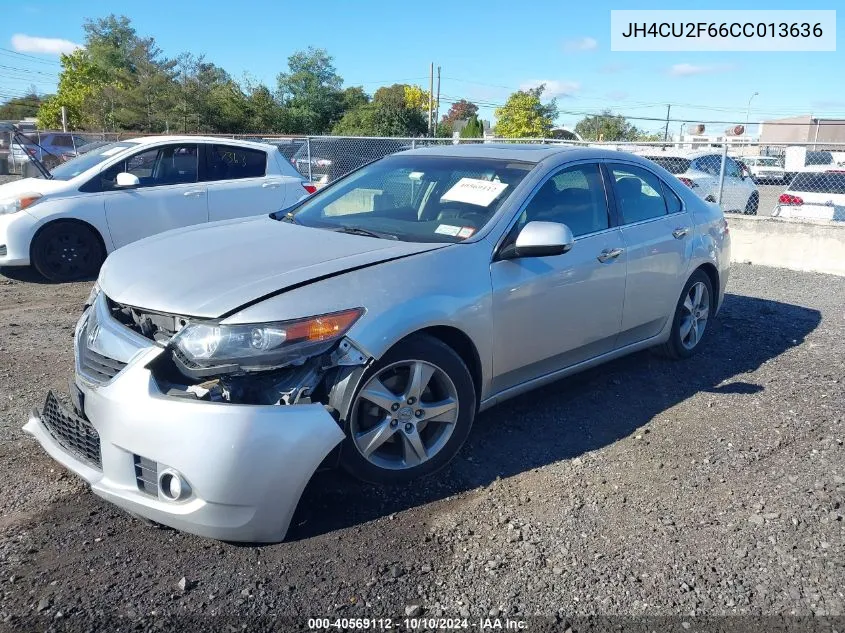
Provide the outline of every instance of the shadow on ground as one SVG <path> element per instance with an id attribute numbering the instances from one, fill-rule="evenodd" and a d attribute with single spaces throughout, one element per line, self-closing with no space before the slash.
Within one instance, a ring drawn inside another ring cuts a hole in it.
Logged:
<path id="1" fill-rule="evenodd" d="M 719 317 L 713 321 L 699 355 L 684 361 L 667 361 L 648 351 L 628 356 L 513 399 L 480 415 L 464 448 L 453 463 L 435 476 L 408 487 L 383 489 L 359 483 L 337 470 L 316 474 L 302 497 L 287 540 L 303 539 L 367 521 L 481 486 L 501 477 L 507 477 L 562 460 L 568 460 L 615 442 L 651 421 L 653 417 L 702 391 L 717 394 L 753 394 L 763 391 L 763 386 L 746 382 L 747 374 L 801 342 L 822 321 L 819 311 L 778 302 L 729 294 Z"/>

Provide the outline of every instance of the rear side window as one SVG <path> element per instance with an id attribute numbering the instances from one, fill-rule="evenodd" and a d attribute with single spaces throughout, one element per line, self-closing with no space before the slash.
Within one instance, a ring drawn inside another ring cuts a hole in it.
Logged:
<path id="1" fill-rule="evenodd" d="M 666 203 L 667 211 L 668 214 L 678 213 L 683 210 L 683 206 L 679 197 L 671 190 L 667 184 L 661 181 L 663 188 L 663 192 Z"/>
<path id="2" fill-rule="evenodd" d="M 659 165 L 674 175 L 685 173 L 690 167 L 691 160 L 682 157 L 664 156 L 643 156 Z"/>
<path id="3" fill-rule="evenodd" d="M 633 165 L 609 164 L 616 199 L 624 224 L 629 224 L 664 216 L 667 212 L 667 204 L 663 194 L 663 185 L 659 178 L 647 170 Z"/>
<path id="4" fill-rule="evenodd" d="M 266 173 L 267 153 L 257 149 L 215 144 L 207 148 L 206 157 L 206 180 L 213 181 L 263 177 Z"/>
<path id="5" fill-rule="evenodd" d="M 695 160 L 694 165 L 695 169 L 702 171 L 711 175 L 719 175 L 721 168 L 721 157 L 716 155 L 706 155 Z"/>
<path id="6" fill-rule="evenodd" d="M 845 194 L 845 172 L 824 172 L 818 173 L 808 172 L 804 172 L 796 175 L 788 190 L 797 192 L 812 193 L 837 194 Z"/>

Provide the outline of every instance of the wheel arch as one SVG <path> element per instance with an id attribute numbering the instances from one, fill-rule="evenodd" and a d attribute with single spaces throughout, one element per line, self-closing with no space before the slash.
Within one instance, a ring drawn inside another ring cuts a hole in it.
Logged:
<path id="1" fill-rule="evenodd" d="M 705 262 L 698 266 L 691 275 L 696 271 L 700 270 L 705 273 L 710 281 L 712 290 L 715 295 L 716 300 L 711 302 L 711 314 L 715 314 L 718 304 L 719 306 L 720 284 L 719 273 L 715 265 L 709 262 Z"/>
<path id="2" fill-rule="evenodd" d="M 35 245 L 40 235 L 49 227 L 53 226 L 58 223 L 70 223 L 79 225 L 91 230 L 98 240 L 105 256 L 109 253 L 103 236 L 99 229 L 87 221 L 76 218 L 55 218 L 46 222 L 39 227 L 34 234 L 30 242 L 30 259 L 32 260 Z"/>
<path id="3" fill-rule="evenodd" d="M 481 395 L 483 384 L 483 373 L 480 355 L 473 341 L 465 332 L 453 326 L 440 325 L 423 328 L 408 336 L 418 334 L 426 334 L 439 340 L 450 348 L 460 357 L 467 367 L 472 378 L 475 389 L 476 407 L 480 404 Z"/>

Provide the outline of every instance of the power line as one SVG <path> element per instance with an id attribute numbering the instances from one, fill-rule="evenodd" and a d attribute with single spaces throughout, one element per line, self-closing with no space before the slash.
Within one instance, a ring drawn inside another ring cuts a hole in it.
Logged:
<path id="1" fill-rule="evenodd" d="M 9 49 L 0 47 L 0 52 L 6 53 L 8 55 L 12 55 L 25 58 L 39 63 L 61 66 L 61 63 L 56 61 L 37 57 Z"/>

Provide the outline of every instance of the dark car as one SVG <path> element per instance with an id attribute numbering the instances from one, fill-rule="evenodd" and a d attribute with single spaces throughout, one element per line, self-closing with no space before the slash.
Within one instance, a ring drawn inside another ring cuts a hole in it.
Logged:
<path id="1" fill-rule="evenodd" d="M 375 138 L 333 139 L 312 139 L 297 150 L 290 160 L 291 164 L 304 176 L 316 183 L 326 183 L 331 182 L 368 163 L 393 153 L 411 149 L 410 143 L 400 140 Z"/>

